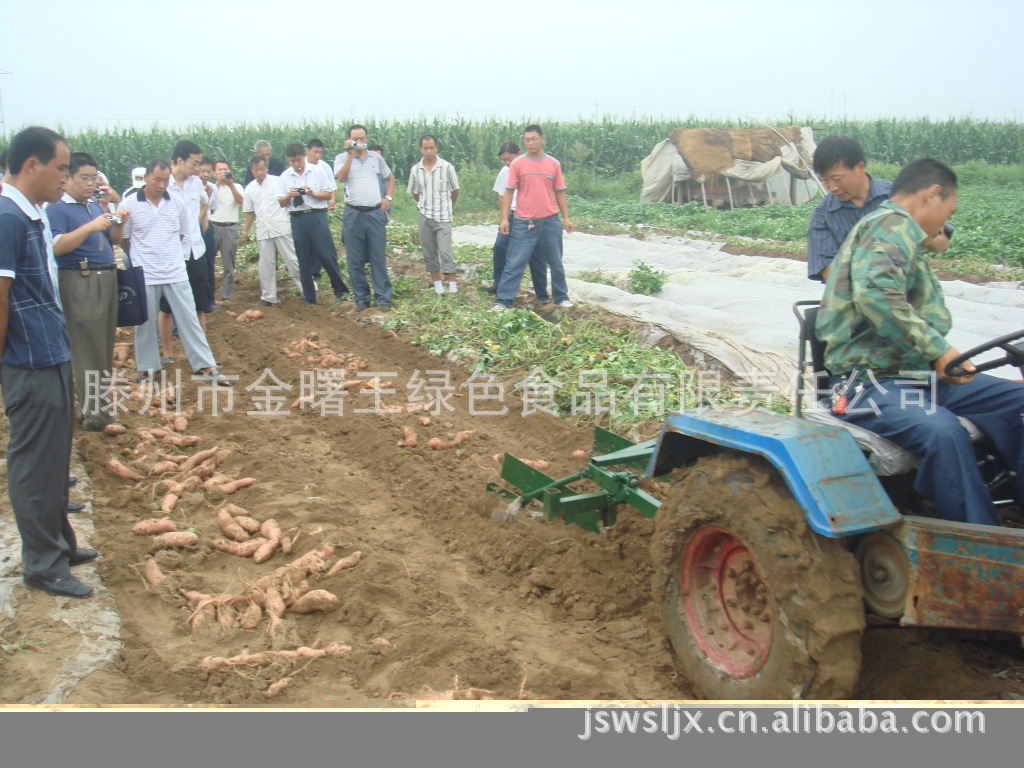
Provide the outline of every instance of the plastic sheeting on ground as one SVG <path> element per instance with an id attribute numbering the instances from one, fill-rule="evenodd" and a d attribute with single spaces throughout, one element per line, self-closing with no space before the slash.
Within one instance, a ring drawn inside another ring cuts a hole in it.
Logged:
<path id="1" fill-rule="evenodd" d="M 676 339 L 720 361 L 740 378 L 763 385 L 772 382 L 780 393 L 792 396 L 798 350 L 798 326 L 791 308 L 796 301 L 821 299 L 823 286 L 806 278 L 806 263 L 783 258 L 737 255 L 720 252 L 720 244 L 681 238 L 649 237 L 641 240 L 628 236 L 600 236 L 577 233 L 564 235 L 564 265 L 573 297 L 603 307 L 607 310 L 662 327 Z M 947 338 L 962 351 L 1012 332 L 1024 330 L 1024 291 L 1018 283 L 976 285 L 957 281 L 942 283 L 955 325 Z M 662 291 L 655 297 L 635 295 L 614 287 L 573 279 L 582 272 L 598 270 L 622 286 L 637 258 L 669 277 Z M 492 245 L 497 227 L 467 226 L 455 229 L 455 241 Z M 1017 368 L 1004 367 L 991 372 L 1007 378 L 1021 378 Z M 975 363 L 998 356 L 997 350 L 977 357 Z"/>

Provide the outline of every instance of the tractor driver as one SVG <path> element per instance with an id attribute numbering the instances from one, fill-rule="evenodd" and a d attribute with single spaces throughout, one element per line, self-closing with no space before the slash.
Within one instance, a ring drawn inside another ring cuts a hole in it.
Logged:
<path id="1" fill-rule="evenodd" d="M 825 366 L 832 375 L 830 386 L 843 385 L 852 379 L 845 414 L 833 406 L 836 417 L 872 431 L 922 458 L 915 482 L 916 491 L 932 501 L 945 519 L 978 524 L 1000 524 L 995 506 L 984 482 L 967 432 L 955 416 L 967 416 L 991 439 L 996 457 L 1011 474 L 1011 492 L 1018 506 L 1024 507 L 1024 385 L 982 374 L 949 376 L 945 365 L 961 354 L 944 339 L 952 324 L 940 284 L 921 252 L 927 240 L 940 233 L 957 205 L 957 179 L 950 167 L 924 157 L 906 165 L 893 183 L 890 199 L 880 203 L 877 210 L 858 221 L 840 248 L 830 270 L 816 324 L 817 335 L 826 346 Z M 970 361 L 963 363 L 964 371 L 975 370 Z"/>

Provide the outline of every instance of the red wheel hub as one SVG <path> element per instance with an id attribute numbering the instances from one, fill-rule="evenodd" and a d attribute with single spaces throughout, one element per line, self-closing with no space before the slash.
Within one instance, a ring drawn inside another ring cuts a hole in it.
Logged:
<path id="1" fill-rule="evenodd" d="M 683 554 L 680 578 L 682 604 L 692 637 L 711 663 L 725 673 L 736 678 L 747 678 L 757 673 L 765 662 L 770 651 L 773 627 L 770 595 L 754 556 L 740 538 L 727 529 L 716 526 L 703 527 L 687 542 Z"/>

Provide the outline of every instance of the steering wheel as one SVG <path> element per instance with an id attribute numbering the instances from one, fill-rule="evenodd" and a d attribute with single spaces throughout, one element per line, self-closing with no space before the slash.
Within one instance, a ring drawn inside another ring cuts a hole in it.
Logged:
<path id="1" fill-rule="evenodd" d="M 946 375 L 953 377 L 971 375 L 1006 365 L 1013 365 L 1019 368 L 1024 378 L 1024 345 L 1015 345 L 1010 342 L 1024 337 L 1024 329 L 995 339 L 975 347 L 961 354 L 947 364 L 945 371 Z M 977 364 L 974 372 L 968 372 L 961 367 L 962 363 L 975 356 L 995 348 L 999 348 L 1007 352 L 1003 357 Z"/>

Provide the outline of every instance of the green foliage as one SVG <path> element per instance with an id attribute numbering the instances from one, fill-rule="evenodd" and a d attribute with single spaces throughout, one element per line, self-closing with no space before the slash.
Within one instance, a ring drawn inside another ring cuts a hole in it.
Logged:
<path id="1" fill-rule="evenodd" d="M 605 274 L 601 269 L 596 270 L 583 270 L 574 275 L 578 279 L 587 282 L 615 287 L 615 283 L 611 277 Z"/>
<path id="2" fill-rule="evenodd" d="M 667 278 L 666 273 L 652 268 L 641 259 L 633 260 L 633 268 L 629 274 L 629 280 L 630 292 L 635 294 L 652 295 L 661 291 Z"/>
<path id="3" fill-rule="evenodd" d="M 251 154 L 254 140 L 262 138 L 271 142 L 274 153 L 281 155 L 287 143 L 318 137 L 325 143 L 328 163 L 341 148 L 351 121 L 367 125 L 370 142 L 382 144 L 386 159 L 401 183 L 407 179 L 409 169 L 419 160 L 418 137 L 426 132 L 438 136 L 441 156 L 455 164 L 460 173 L 472 164 L 496 174 L 500 167 L 497 148 L 507 140 L 521 141 L 522 127 L 533 119 L 472 121 L 459 117 L 398 121 L 360 117 L 339 122 L 309 121 L 294 123 L 241 123 L 215 126 L 200 124 L 174 129 L 154 125 L 151 129 L 121 128 L 106 133 L 93 129 L 67 134 L 72 150 L 92 152 L 119 191 L 130 184 L 130 169 L 154 158 L 168 159 L 172 146 L 183 135 L 196 140 L 208 156 L 227 158 L 234 168 L 242 170 Z M 870 121 L 831 121 L 812 117 L 799 122 L 817 127 L 817 138 L 832 134 L 850 135 L 859 140 L 871 162 L 900 164 L 925 154 L 956 164 L 979 161 L 1000 165 L 1024 163 L 1024 124 L 955 117 L 944 121 L 882 119 Z M 620 119 L 609 116 L 600 121 L 544 121 L 545 149 L 560 160 L 567 174 L 584 169 L 597 177 L 618 177 L 625 172 L 638 173 L 640 161 L 676 127 L 738 127 L 738 122 L 689 118 L 680 120 Z M 581 191 L 593 182 L 582 178 L 577 181 L 581 196 L 591 196 Z"/>

